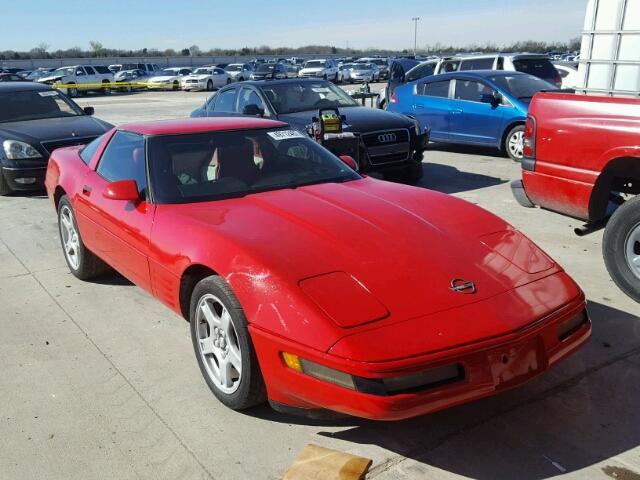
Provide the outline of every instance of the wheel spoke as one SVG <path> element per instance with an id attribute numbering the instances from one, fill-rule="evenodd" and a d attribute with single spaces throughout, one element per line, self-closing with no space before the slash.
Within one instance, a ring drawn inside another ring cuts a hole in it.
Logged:
<path id="1" fill-rule="evenodd" d="M 209 325 L 211 330 L 215 327 L 220 327 L 220 321 L 214 313 L 211 308 L 208 302 L 203 302 L 201 305 L 201 310 L 204 315 L 206 320 Z"/>
<path id="2" fill-rule="evenodd" d="M 72 226 L 70 221 L 66 214 L 61 216 L 61 221 L 67 232 L 71 233 L 72 229 Z"/>
<path id="3" fill-rule="evenodd" d="M 220 382 L 223 387 L 228 388 L 232 386 L 232 378 L 231 371 L 232 365 L 228 360 L 224 360 L 220 363 L 219 370 L 219 378 Z"/>
<path id="4" fill-rule="evenodd" d="M 234 344 L 230 344 L 227 358 L 229 362 L 235 369 L 240 375 L 242 371 L 242 362 L 240 352 L 238 348 Z"/>
<path id="5" fill-rule="evenodd" d="M 230 338 L 232 333 L 232 326 L 231 319 L 230 315 L 227 310 L 223 307 L 222 315 L 221 315 L 219 327 L 220 327 L 228 338 Z"/>
<path id="6" fill-rule="evenodd" d="M 637 256 L 631 259 L 631 261 L 632 265 L 636 267 L 636 268 L 640 268 L 640 255 Z"/>

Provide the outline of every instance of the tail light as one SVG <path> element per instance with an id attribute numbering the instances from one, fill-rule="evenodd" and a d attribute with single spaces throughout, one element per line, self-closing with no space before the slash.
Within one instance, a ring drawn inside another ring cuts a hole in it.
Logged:
<path id="1" fill-rule="evenodd" d="M 390 103 L 397 103 L 398 99 L 396 94 L 395 92 L 391 95 L 390 99 Z"/>
<path id="2" fill-rule="evenodd" d="M 523 150 L 523 156 L 525 157 L 534 159 L 536 154 L 536 122 L 534 117 L 530 115 L 527 118 L 525 125 L 524 133 Z"/>
<path id="3" fill-rule="evenodd" d="M 558 75 L 554 77 L 553 81 L 556 86 L 560 88 L 562 85 L 562 78 L 558 73 Z"/>

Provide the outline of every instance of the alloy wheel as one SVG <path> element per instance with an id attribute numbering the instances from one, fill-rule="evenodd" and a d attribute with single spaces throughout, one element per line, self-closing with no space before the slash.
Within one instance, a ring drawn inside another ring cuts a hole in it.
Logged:
<path id="1" fill-rule="evenodd" d="M 201 297 L 198 303 L 196 311 L 196 335 L 198 347 L 198 351 L 207 374 L 216 388 L 223 393 L 232 394 L 238 389 L 242 376 L 242 358 L 238 338 L 233 320 L 228 310 L 219 298 L 212 294 L 206 294 Z"/>
<path id="2" fill-rule="evenodd" d="M 71 267 L 76 271 L 80 265 L 80 255 L 79 251 L 80 247 L 80 239 L 75 225 L 72 210 L 65 204 L 60 210 L 60 229 L 65 255 Z"/>
<path id="3" fill-rule="evenodd" d="M 524 131 L 517 131 L 511 135 L 508 142 L 508 146 L 509 150 L 513 157 L 520 159 L 523 157 L 523 153 Z"/>

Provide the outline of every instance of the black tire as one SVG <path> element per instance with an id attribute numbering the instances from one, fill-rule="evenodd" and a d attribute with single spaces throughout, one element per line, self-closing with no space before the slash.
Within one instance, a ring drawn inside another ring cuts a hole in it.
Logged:
<path id="1" fill-rule="evenodd" d="M 235 295 L 229 286 L 221 277 L 214 275 L 202 280 L 196 285 L 191 295 L 190 312 L 190 326 L 192 341 L 198 365 L 205 380 L 212 392 L 221 403 L 234 410 L 244 410 L 265 402 L 267 397 L 264 382 L 247 326 L 247 321 L 244 313 Z M 197 316 L 197 308 L 202 298 L 207 295 L 213 295 L 219 299 L 230 314 L 235 331 L 242 361 L 242 372 L 237 389 L 232 393 L 226 393 L 219 389 L 212 380 L 202 359 L 196 328 L 201 328 Z"/>
<path id="2" fill-rule="evenodd" d="M 631 247 L 632 255 L 640 255 L 640 217 L 640 195 L 626 202 L 615 211 L 608 223 L 605 230 L 603 240 L 603 256 L 606 267 L 612 279 L 619 288 L 632 299 L 640 303 L 640 267 L 635 274 L 630 265 L 631 260 L 627 253 L 627 247 Z M 636 238 L 634 243 L 631 234 Z"/>
<path id="3" fill-rule="evenodd" d="M 66 88 L 67 96 L 71 98 L 75 98 L 79 96 L 79 90 L 76 88 Z"/>
<path id="4" fill-rule="evenodd" d="M 4 196 L 9 195 L 13 191 L 6 180 L 0 168 L 0 196 Z"/>
<path id="5" fill-rule="evenodd" d="M 418 184 L 423 177 L 423 170 L 422 163 L 415 163 L 406 168 L 404 175 L 404 180 L 409 184 Z"/>
<path id="6" fill-rule="evenodd" d="M 179 82 L 175 81 L 173 83 L 172 90 L 174 91 L 178 91 L 179 89 Z"/>
<path id="7" fill-rule="evenodd" d="M 102 82 L 104 86 L 106 84 L 107 86 L 103 87 L 101 90 L 102 94 L 105 95 L 109 95 L 112 93 L 112 89 L 108 85 L 108 83 L 104 82 Z"/>
<path id="8" fill-rule="evenodd" d="M 75 218 L 75 214 L 72 206 L 67 196 L 63 195 L 58 204 L 58 228 L 62 247 L 66 262 L 72 274 L 81 280 L 88 280 L 109 271 L 110 267 L 103 261 L 84 246 Z M 61 215 L 65 208 L 68 208 L 71 213 L 71 220 L 76 230 L 78 238 L 78 256 L 79 260 L 77 268 L 70 263 L 68 256 L 64 254 L 65 248 L 62 229 Z"/>
<path id="9" fill-rule="evenodd" d="M 228 85 L 232 83 L 232 81 L 229 77 L 226 81 L 226 85 Z"/>
<path id="10" fill-rule="evenodd" d="M 323 76 L 323 80 L 327 81 L 328 79 L 327 74 L 324 74 Z"/>
<path id="11" fill-rule="evenodd" d="M 503 150 L 513 161 L 517 162 L 521 162 L 522 158 L 522 147 L 519 148 L 519 156 L 510 146 L 511 139 L 516 135 L 524 135 L 524 125 L 517 125 L 509 131 L 505 137 L 503 145 Z"/>
<path id="12" fill-rule="evenodd" d="M 213 91 L 213 83 L 210 79 L 207 83 L 206 88 L 207 91 Z"/>
<path id="13" fill-rule="evenodd" d="M 380 105 L 380 109 L 385 110 L 386 110 L 386 100 L 382 99 L 384 100 L 381 100 Z"/>

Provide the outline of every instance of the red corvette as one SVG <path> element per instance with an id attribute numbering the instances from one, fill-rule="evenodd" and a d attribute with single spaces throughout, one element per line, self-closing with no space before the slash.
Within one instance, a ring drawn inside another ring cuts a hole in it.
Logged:
<path id="1" fill-rule="evenodd" d="M 86 146 L 58 149 L 51 155 L 45 185 L 58 213 L 61 241 L 69 268 L 79 279 L 89 279 L 111 266 L 190 321 L 194 350 L 205 381 L 219 400 L 233 409 L 244 409 L 268 399 L 275 409 L 313 414 L 327 409 L 366 418 L 393 420 L 424 414 L 499 392 L 531 380 L 587 342 L 591 331 L 583 293 L 567 274 L 537 246 L 501 219 L 467 202 L 440 193 L 363 177 L 313 141 L 282 123 L 262 119 L 218 118 L 132 124 L 114 129 Z"/>

